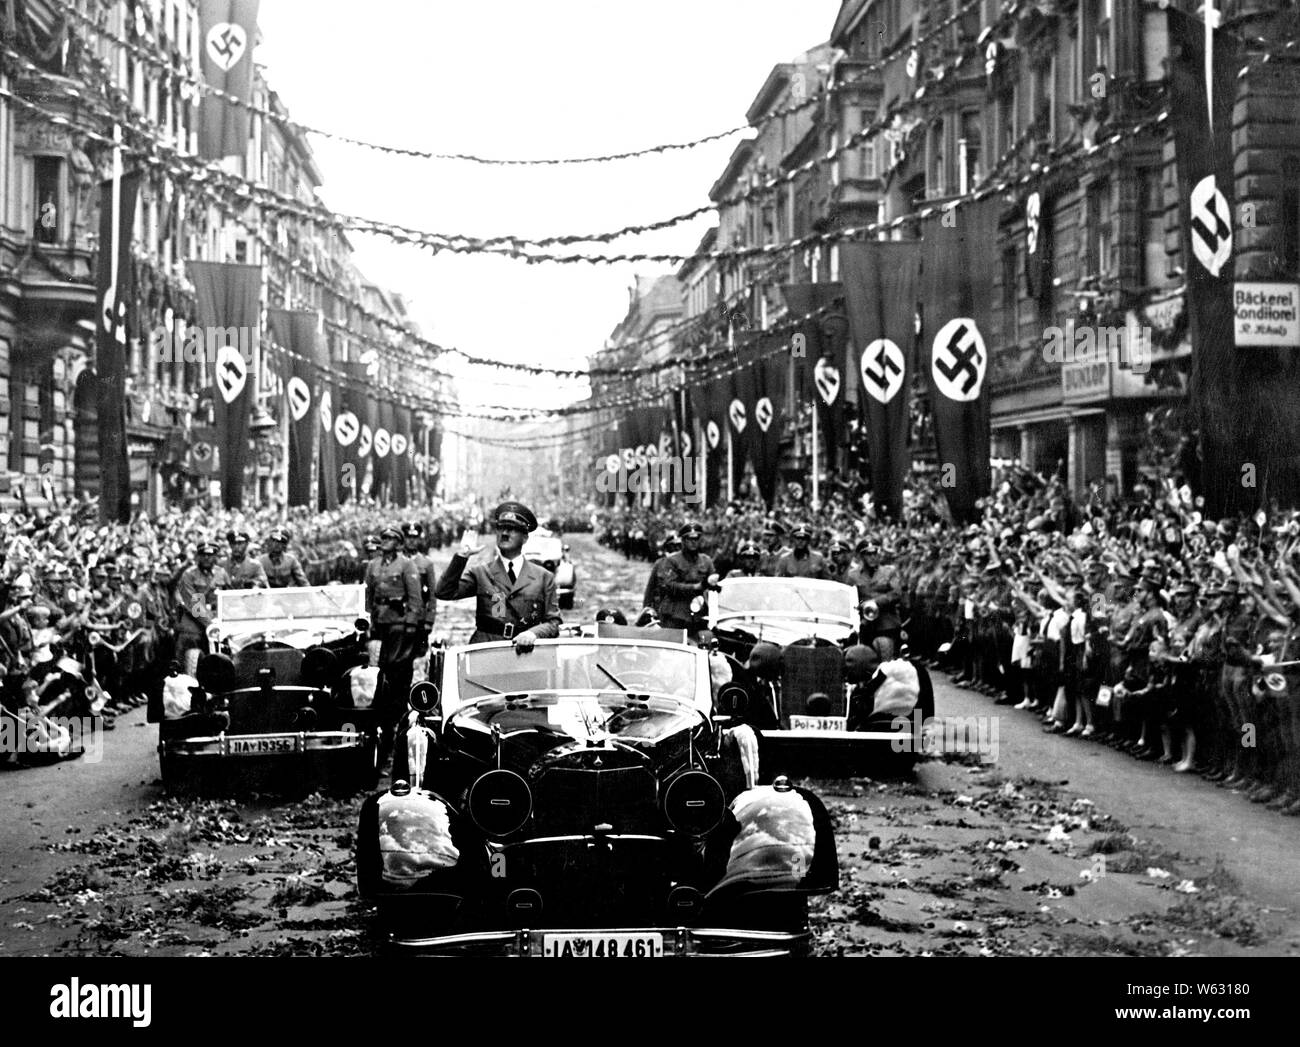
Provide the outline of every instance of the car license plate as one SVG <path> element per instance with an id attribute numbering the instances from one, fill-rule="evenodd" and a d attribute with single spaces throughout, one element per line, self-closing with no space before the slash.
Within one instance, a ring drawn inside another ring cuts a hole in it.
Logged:
<path id="1" fill-rule="evenodd" d="M 847 717 L 822 717 L 799 715 L 791 715 L 790 720 L 790 729 L 794 730 L 817 731 L 842 731 L 846 730 Z"/>
<path id="2" fill-rule="evenodd" d="M 543 957 L 583 957 L 588 958 L 621 957 L 645 958 L 660 957 L 664 956 L 663 935 L 659 933 L 617 933 L 607 934 L 563 933 L 548 933 L 543 936 Z"/>
<path id="3" fill-rule="evenodd" d="M 284 753 L 294 751 L 294 743 L 292 738 L 253 738 L 249 739 L 228 739 L 228 754 L 233 755 L 259 755 Z"/>

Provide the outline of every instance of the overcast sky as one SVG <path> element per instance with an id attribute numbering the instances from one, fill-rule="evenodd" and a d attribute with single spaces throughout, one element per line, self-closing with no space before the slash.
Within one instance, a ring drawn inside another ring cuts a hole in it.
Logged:
<path id="1" fill-rule="evenodd" d="M 737 126 L 771 68 L 826 40 L 839 6 L 837 0 L 662 0 L 642 5 L 619 2 L 436 0 L 261 0 L 259 61 L 295 120 L 362 139 L 423 149 L 498 157 L 588 156 L 689 140 Z M 707 203 L 708 190 L 742 134 L 693 149 L 603 164 L 557 167 L 499 167 L 395 157 L 310 136 L 324 179 L 322 197 L 335 210 L 431 231 L 482 236 L 515 234 L 533 237 L 602 231 L 667 218 Z M 668 265 L 529 264 L 495 256 L 438 254 L 378 237 L 353 234 L 357 262 L 369 278 L 406 296 L 427 337 L 481 356 L 581 368 L 625 312 L 633 275 L 671 271 Z M 461 401 L 549 407 L 585 396 L 585 382 L 562 384 L 477 368 L 462 371 Z M 622 251 L 692 252 L 713 216 L 615 244 Z M 579 245 L 554 251 L 598 253 L 600 245 Z"/>

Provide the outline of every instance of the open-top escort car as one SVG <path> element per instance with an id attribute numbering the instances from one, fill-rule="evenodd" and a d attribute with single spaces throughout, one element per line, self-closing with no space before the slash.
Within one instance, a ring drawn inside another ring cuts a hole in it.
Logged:
<path id="1" fill-rule="evenodd" d="M 211 653 L 201 656 L 194 678 L 176 672 L 163 681 L 162 693 L 151 696 L 149 719 L 159 724 L 159 751 L 162 781 L 169 790 L 259 789 L 301 791 L 324 787 L 340 793 L 373 786 L 377 772 L 377 722 L 373 703 L 377 670 L 367 666 L 365 592 L 361 584 L 218 591 L 216 614 L 206 633 Z"/>

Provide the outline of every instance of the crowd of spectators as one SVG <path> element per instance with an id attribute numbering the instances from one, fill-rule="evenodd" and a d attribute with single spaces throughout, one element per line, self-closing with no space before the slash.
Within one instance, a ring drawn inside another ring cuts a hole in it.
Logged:
<path id="1" fill-rule="evenodd" d="M 771 510 L 752 500 L 711 508 L 618 506 L 601 514 L 598 540 L 628 556 L 655 561 L 683 521 L 696 521 L 704 531 L 701 546 L 721 574 L 756 562 L 736 555 L 743 544 L 756 543 L 761 573 L 772 573 L 798 524 L 812 530 L 810 572 L 858 586 L 866 615 L 898 614 L 913 658 L 951 672 L 954 683 L 981 691 L 998 703 L 1041 717 L 1043 730 L 1106 744 L 1179 773 L 1196 773 L 1289 815 L 1300 814 L 1300 645 L 1292 649 L 1300 619 L 1300 512 L 1275 508 L 1250 515 L 1211 520 L 1189 488 L 1170 480 L 1138 485 L 1130 498 L 1105 497 L 1097 488 L 1080 500 L 1068 496 L 1062 479 L 1013 468 L 1003 473 L 994 492 L 979 503 L 979 521 L 963 528 L 951 525 L 937 484 L 922 476 L 907 491 L 901 523 L 877 519 L 869 499 L 835 491 L 817 510 L 785 494 Z"/>

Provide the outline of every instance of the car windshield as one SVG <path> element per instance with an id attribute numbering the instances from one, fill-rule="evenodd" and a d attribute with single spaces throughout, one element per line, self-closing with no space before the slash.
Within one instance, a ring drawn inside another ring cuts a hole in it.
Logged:
<path id="1" fill-rule="evenodd" d="M 218 592 L 217 619 L 224 623 L 272 619 L 333 618 L 346 618 L 349 622 L 365 614 L 364 585 L 344 585 L 274 589 L 230 590 Z"/>
<path id="2" fill-rule="evenodd" d="M 527 542 L 523 550 L 523 555 L 528 559 L 544 561 L 560 561 L 562 553 L 562 542 L 559 538 L 533 536 Z"/>
<path id="3" fill-rule="evenodd" d="M 818 616 L 855 619 L 857 603 L 856 590 L 851 586 L 799 579 L 760 578 L 723 580 L 716 601 L 718 616 L 755 614 L 765 616 L 809 617 Z"/>
<path id="4" fill-rule="evenodd" d="M 696 699 L 698 657 L 695 651 L 628 643 L 605 643 L 537 645 L 530 653 L 522 654 L 514 647 L 467 650 L 461 654 L 458 669 L 460 695 L 469 701 L 493 694 L 516 694 L 546 691 L 592 691 L 664 695 L 687 701 Z"/>

